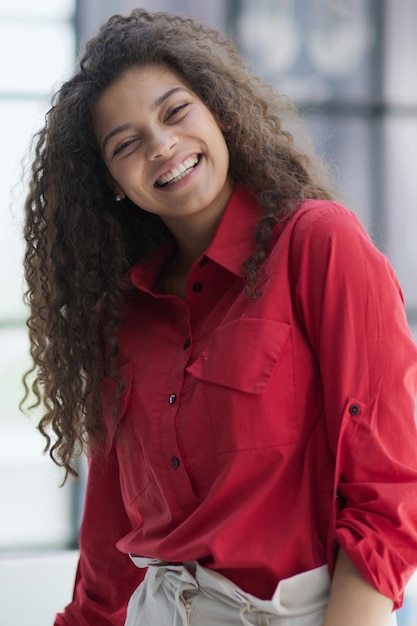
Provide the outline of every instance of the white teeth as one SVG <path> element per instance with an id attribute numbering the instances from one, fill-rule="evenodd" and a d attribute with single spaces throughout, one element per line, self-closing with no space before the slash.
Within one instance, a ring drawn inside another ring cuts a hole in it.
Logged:
<path id="1" fill-rule="evenodd" d="M 156 184 L 159 186 L 163 186 L 178 178 L 183 178 L 186 171 L 187 172 L 194 167 L 199 161 L 199 156 L 194 156 L 189 158 L 188 158 L 182 163 L 177 166 L 168 172 L 159 177 Z"/>

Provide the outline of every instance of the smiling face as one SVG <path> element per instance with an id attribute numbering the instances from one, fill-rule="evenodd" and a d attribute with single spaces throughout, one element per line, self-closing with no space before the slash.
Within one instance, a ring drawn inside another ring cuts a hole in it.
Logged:
<path id="1" fill-rule="evenodd" d="M 217 121 L 205 105 L 175 73 L 163 66 L 146 66 L 129 69 L 99 97 L 94 108 L 94 130 L 105 164 L 118 192 L 123 194 L 142 209 L 160 216 L 168 226 L 179 219 L 196 219 L 200 214 L 208 224 L 219 219 L 232 193 L 233 184 L 228 174 L 229 155 L 226 143 Z"/>

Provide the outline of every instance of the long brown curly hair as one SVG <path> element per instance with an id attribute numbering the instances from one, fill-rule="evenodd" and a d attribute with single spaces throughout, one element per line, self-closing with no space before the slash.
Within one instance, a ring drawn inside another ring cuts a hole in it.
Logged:
<path id="1" fill-rule="evenodd" d="M 46 448 L 53 460 L 69 474 L 77 475 L 72 463 L 87 441 L 92 444 L 100 439 L 101 380 L 104 370 L 117 382 L 111 363 L 117 351 L 117 331 L 126 297 L 123 278 L 130 266 L 144 258 L 157 246 L 168 240 L 170 234 L 158 216 L 147 213 L 126 199 L 122 208 L 116 203 L 93 132 L 93 107 L 99 96 L 130 67 L 154 64 L 165 66 L 175 72 L 197 95 L 221 123 L 229 150 L 231 177 L 255 191 L 264 213 L 256 228 L 254 253 L 245 263 L 247 295 L 253 295 L 266 246 L 276 222 L 283 219 L 305 198 L 330 198 L 326 180 L 317 167 L 318 160 L 296 147 L 292 134 L 283 128 L 283 119 L 291 108 L 286 100 L 275 95 L 270 87 L 253 76 L 231 42 L 218 33 L 189 19 L 164 13 L 152 14 L 137 8 L 127 17 L 114 15 L 87 44 L 77 72 L 55 95 L 43 129 L 37 133 L 30 185 L 25 207 L 26 216 L 25 229 L 26 251 L 24 265 L 27 284 L 26 301 L 30 308 L 28 321 L 33 367 L 25 376 L 26 397 L 32 393 L 45 412 L 38 427 L 46 439 Z"/>

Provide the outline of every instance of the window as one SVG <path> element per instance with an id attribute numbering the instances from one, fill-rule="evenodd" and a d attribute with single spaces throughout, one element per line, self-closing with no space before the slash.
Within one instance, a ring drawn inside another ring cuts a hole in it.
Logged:
<path id="1" fill-rule="evenodd" d="M 415 287 L 415 277 L 417 273 L 417 192 L 415 184 L 414 150 L 417 140 L 417 83 L 415 79 L 417 4 L 412 0 L 402 0 L 398 3 L 376 0 L 313 0 L 307 3 L 300 0 L 240 0 L 235 3 L 235 16 L 230 25 L 236 39 L 254 71 L 272 84 L 278 92 L 288 95 L 296 103 L 315 142 L 317 150 L 329 158 L 333 165 L 342 201 L 358 213 L 375 242 L 390 258 L 404 291 L 409 321 L 417 339 L 417 293 Z"/>
<path id="2" fill-rule="evenodd" d="M 71 521 L 71 489 L 58 490 L 62 476 L 48 458 L 42 457 L 43 440 L 35 429 L 36 417 L 27 418 L 17 409 L 24 390 L 21 383 L 22 374 L 29 366 L 27 335 L 25 325 L 27 312 L 22 303 L 23 283 L 22 261 L 23 247 L 21 231 L 25 188 L 22 183 L 22 158 L 27 152 L 31 136 L 42 124 L 50 94 L 61 79 L 71 71 L 75 52 L 75 35 L 73 23 L 75 8 L 74 0 L 15 0 L 9 3 L 3 2 L 0 8 L 0 56 L 2 60 L 0 71 L 0 195 L 2 209 L 0 213 L 0 248 L 2 252 L 2 261 L 0 265 L 0 343 L 0 499 L 3 504 L 0 519 L 0 550 L 11 550 L 70 544 L 74 533 Z"/>

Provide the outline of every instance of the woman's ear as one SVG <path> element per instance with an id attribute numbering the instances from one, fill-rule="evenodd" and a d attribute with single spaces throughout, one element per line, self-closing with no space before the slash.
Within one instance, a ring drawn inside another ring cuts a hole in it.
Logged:
<path id="1" fill-rule="evenodd" d="M 114 194 L 115 202 L 119 202 L 123 201 L 126 197 L 125 193 L 123 191 L 120 187 L 114 180 L 111 176 L 107 176 L 107 181 Z"/>

